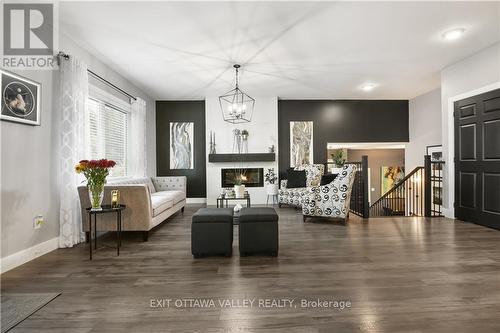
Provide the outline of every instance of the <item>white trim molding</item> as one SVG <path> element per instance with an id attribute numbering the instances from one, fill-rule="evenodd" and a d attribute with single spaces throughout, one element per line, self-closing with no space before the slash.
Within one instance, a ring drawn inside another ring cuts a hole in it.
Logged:
<path id="1" fill-rule="evenodd" d="M 0 272 L 3 273 L 15 268 L 52 251 L 57 249 L 59 244 L 59 238 L 55 237 L 46 241 L 24 250 L 15 253 L 1 259 L 0 264 Z"/>
<path id="2" fill-rule="evenodd" d="M 449 179 L 448 180 L 448 208 L 444 208 L 443 211 L 446 217 L 451 218 L 455 218 L 453 204 L 455 200 L 455 167 L 454 158 L 455 154 L 454 129 L 454 119 L 453 115 L 455 102 L 460 100 L 481 94 L 498 89 L 500 89 L 500 82 L 496 82 L 491 84 L 448 98 L 447 105 L 447 115 L 448 137 L 446 138 L 447 146 L 447 150 L 446 167 Z"/>

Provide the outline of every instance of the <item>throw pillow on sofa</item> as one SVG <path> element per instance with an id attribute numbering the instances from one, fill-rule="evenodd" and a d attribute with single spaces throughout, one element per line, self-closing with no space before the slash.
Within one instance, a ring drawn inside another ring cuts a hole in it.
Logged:
<path id="1" fill-rule="evenodd" d="M 322 174 L 320 185 L 321 186 L 329 184 L 333 181 L 334 181 L 338 174 L 324 174 L 323 176 Z"/>
<path id="2" fill-rule="evenodd" d="M 287 175 L 287 188 L 302 188 L 306 187 L 306 172 L 303 170 L 300 171 L 296 170 L 288 170 Z"/>

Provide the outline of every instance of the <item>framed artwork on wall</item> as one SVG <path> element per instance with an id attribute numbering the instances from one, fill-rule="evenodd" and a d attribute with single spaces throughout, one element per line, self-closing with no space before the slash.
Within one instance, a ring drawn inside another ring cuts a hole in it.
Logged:
<path id="1" fill-rule="evenodd" d="M 170 169 L 194 169 L 194 122 L 170 122 Z"/>
<path id="2" fill-rule="evenodd" d="M 431 157 L 431 161 L 435 162 L 442 161 L 443 161 L 443 158 L 442 145 L 432 145 L 426 147 L 426 155 L 430 155 Z"/>
<path id="3" fill-rule="evenodd" d="M 40 108 L 41 84 L 16 74 L 0 70 L 0 78 L 2 95 L 0 119 L 15 122 L 31 125 L 40 125 Z"/>
<path id="4" fill-rule="evenodd" d="M 290 121 L 290 166 L 293 167 L 301 165 L 309 164 L 313 163 L 313 121 Z"/>
<path id="5" fill-rule="evenodd" d="M 400 166 L 381 166 L 381 195 L 383 195 L 403 179 L 405 175 L 405 171 L 404 167 Z"/>

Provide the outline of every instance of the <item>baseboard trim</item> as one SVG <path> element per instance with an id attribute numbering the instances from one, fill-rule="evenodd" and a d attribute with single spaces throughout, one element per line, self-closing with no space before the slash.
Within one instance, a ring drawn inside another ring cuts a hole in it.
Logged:
<path id="1" fill-rule="evenodd" d="M 24 250 L 15 253 L 0 259 L 0 272 L 4 273 L 17 267 L 32 260 L 48 253 L 58 248 L 59 244 L 59 239 L 60 238 L 56 237 L 46 241 L 38 244 L 34 246 Z"/>
<path id="2" fill-rule="evenodd" d="M 203 204 L 207 202 L 207 199 L 205 198 L 187 198 L 186 201 L 187 204 Z"/>
<path id="3" fill-rule="evenodd" d="M 453 219 L 455 218 L 454 213 L 454 209 L 452 209 L 444 208 L 443 206 L 442 211 L 443 215 L 448 218 Z"/>

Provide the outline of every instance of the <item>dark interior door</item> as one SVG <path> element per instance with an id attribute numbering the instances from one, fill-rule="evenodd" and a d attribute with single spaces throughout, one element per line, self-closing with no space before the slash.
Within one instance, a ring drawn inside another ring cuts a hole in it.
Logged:
<path id="1" fill-rule="evenodd" d="M 458 219 L 500 229 L 500 89 L 455 102 L 454 109 L 455 125 L 455 215 Z"/>

